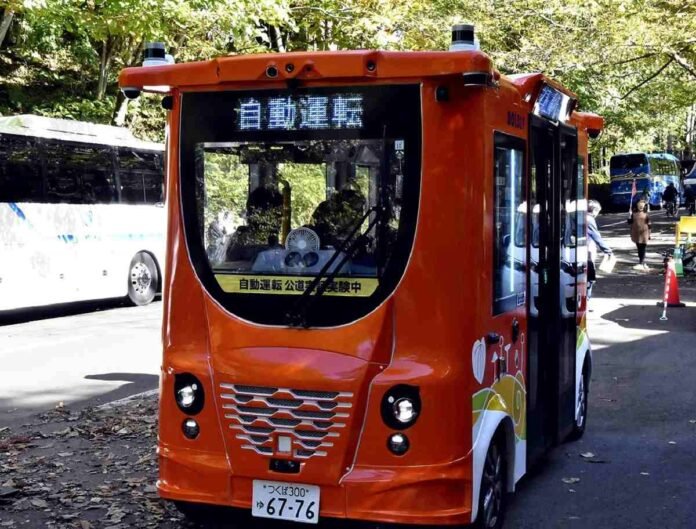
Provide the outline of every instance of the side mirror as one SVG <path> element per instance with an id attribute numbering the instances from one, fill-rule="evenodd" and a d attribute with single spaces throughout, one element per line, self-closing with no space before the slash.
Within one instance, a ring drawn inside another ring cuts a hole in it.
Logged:
<path id="1" fill-rule="evenodd" d="M 507 248 L 508 247 L 510 246 L 511 240 L 511 236 L 508 234 L 503 236 L 503 247 Z"/>

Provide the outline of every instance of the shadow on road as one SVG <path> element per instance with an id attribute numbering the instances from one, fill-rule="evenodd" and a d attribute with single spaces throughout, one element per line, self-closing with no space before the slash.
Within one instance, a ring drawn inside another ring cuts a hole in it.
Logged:
<path id="1" fill-rule="evenodd" d="M 0 416 L 0 427 L 9 426 L 15 426 L 30 420 L 36 412 L 48 411 L 57 407 L 65 400 L 67 409 L 75 411 L 125 398 L 136 394 L 155 389 L 159 386 L 159 379 L 157 375 L 138 373 L 105 373 L 84 376 L 84 380 L 100 381 L 122 383 L 116 387 L 112 384 L 112 389 L 103 385 L 89 386 L 78 388 L 73 393 L 61 387 L 36 389 L 21 391 L 11 398 L 0 398 L 0 410 L 4 410 Z"/>
<path id="2" fill-rule="evenodd" d="M 0 312 L 0 326 L 22 323 L 26 322 L 73 315 L 111 309 L 121 307 L 127 305 L 125 298 L 112 299 L 93 301 L 88 301 L 60 304 L 44 307 L 40 307 Z"/>
<path id="3" fill-rule="evenodd" d="M 107 402 L 111 402 L 140 392 L 156 389 L 159 385 L 159 377 L 155 375 L 136 373 L 107 373 L 103 374 L 88 375 L 84 377 L 87 380 L 95 380 L 119 382 L 127 382 L 127 383 L 109 392 L 84 401 L 75 403 L 74 407 L 92 406 Z"/>
<path id="4" fill-rule="evenodd" d="M 5 311 L 0 311 L 0 327 L 4 325 L 10 325 L 53 318 L 63 317 L 102 311 L 111 309 L 131 306 L 130 300 L 123 298 L 117 298 L 59 304 L 43 307 L 38 307 Z M 161 301 L 161 295 L 157 295 L 154 302 Z"/>
<path id="5" fill-rule="evenodd" d="M 627 305 L 602 315 L 602 319 L 614 322 L 620 326 L 626 328 L 668 332 L 675 331 L 696 332 L 696 307 L 692 306 L 677 308 L 667 308 L 667 320 L 660 320 L 663 310 L 662 305 Z"/>

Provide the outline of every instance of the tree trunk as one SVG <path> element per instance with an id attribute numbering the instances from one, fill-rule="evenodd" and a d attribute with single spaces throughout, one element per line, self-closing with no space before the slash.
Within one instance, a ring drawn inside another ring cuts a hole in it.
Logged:
<path id="1" fill-rule="evenodd" d="M 112 125 L 120 126 L 124 126 L 127 113 L 128 105 L 129 100 L 124 96 L 122 91 L 119 90 L 116 97 L 116 101 L 111 121 Z"/>
<path id="2" fill-rule="evenodd" d="M 97 100 L 102 100 L 105 96 L 108 85 L 109 72 L 110 66 L 115 48 L 115 41 L 114 37 L 109 36 L 102 43 L 99 74 L 96 97 Z"/>
<path id="3" fill-rule="evenodd" d="M 0 48 L 1 48 L 7 33 L 11 25 L 12 19 L 13 21 L 14 12 L 8 8 L 5 8 L 2 18 L 0 22 Z"/>
<path id="4" fill-rule="evenodd" d="M 124 126 L 127 114 L 129 100 L 124 96 L 122 91 L 118 90 L 113 113 L 111 119 L 111 124 L 118 126 Z M 132 49 L 128 63 L 129 66 L 135 66 L 139 63 L 144 47 L 144 41 L 140 40 L 138 44 L 130 49 Z"/>
<path id="5" fill-rule="evenodd" d="M 685 140 L 685 157 L 690 159 L 693 154 L 696 147 L 696 104 L 693 104 L 687 112 Z"/>

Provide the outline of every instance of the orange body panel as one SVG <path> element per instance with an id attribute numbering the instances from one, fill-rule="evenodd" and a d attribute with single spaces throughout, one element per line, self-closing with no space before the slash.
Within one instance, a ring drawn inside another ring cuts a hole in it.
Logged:
<path id="1" fill-rule="evenodd" d="M 173 99 L 168 149 L 168 250 L 165 273 L 163 339 L 164 351 L 160 406 L 160 493 L 164 498 L 251 508 L 251 479 L 264 479 L 321 485 L 321 516 L 423 524 L 460 524 L 472 521 L 472 395 L 493 383 L 490 371 L 480 384 L 472 375 L 471 343 L 492 331 L 509 342 L 513 319 L 517 319 L 526 333 L 526 307 L 492 317 L 493 133 L 498 131 L 527 140 L 528 127 L 510 120 L 509 112 L 526 118 L 533 108 L 524 95 L 538 91 L 545 78 L 537 75 L 511 81 L 493 72 L 489 57 L 479 52 L 393 53 L 362 51 L 229 57 L 201 63 L 123 70 L 119 81 L 122 87 L 168 86 Z M 337 328 L 301 329 L 255 325 L 229 314 L 206 292 L 193 269 L 183 230 L 178 153 L 181 92 L 281 86 L 291 77 L 308 86 L 409 82 L 421 84 L 422 134 L 421 188 L 417 226 L 410 259 L 400 283 L 386 301 L 362 319 Z M 297 475 L 270 472 L 267 458 L 239 447 L 222 407 L 221 384 L 238 384 L 352 393 L 352 411 L 343 430 L 326 457 L 306 460 Z M 390 431 L 380 416 L 380 403 L 385 391 L 398 383 L 419 386 L 424 410 L 408 432 L 411 447 L 406 457 L 393 456 L 385 444 Z M 181 425 L 186 417 L 174 401 L 174 374 L 193 373 L 204 385 L 206 404 L 196 418 L 200 426 L 200 436 L 192 441 L 182 436 Z M 573 123 L 580 128 L 580 152 L 586 152 L 587 130 L 602 127 L 593 117 L 574 114 Z M 463 86 L 461 73 L 489 73 L 496 86 Z M 437 102 L 435 92 L 440 85 L 449 88 L 449 101 Z M 277 66 L 279 78 L 270 80 L 265 73 L 269 65 Z M 297 65 L 290 75 L 284 67 L 289 61 Z"/>

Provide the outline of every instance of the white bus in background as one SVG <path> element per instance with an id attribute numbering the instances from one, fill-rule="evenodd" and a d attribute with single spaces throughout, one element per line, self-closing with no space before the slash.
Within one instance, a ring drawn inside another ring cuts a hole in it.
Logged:
<path id="1" fill-rule="evenodd" d="M 3 311 L 79 301 L 127 296 L 136 305 L 151 303 L 159 289 L 164 258 L 166 213 L 163 204 L 163 148 L 161 144 L 139 141 L 126 129 L 37 116 L 0 117 L 0 315 Z"/>

